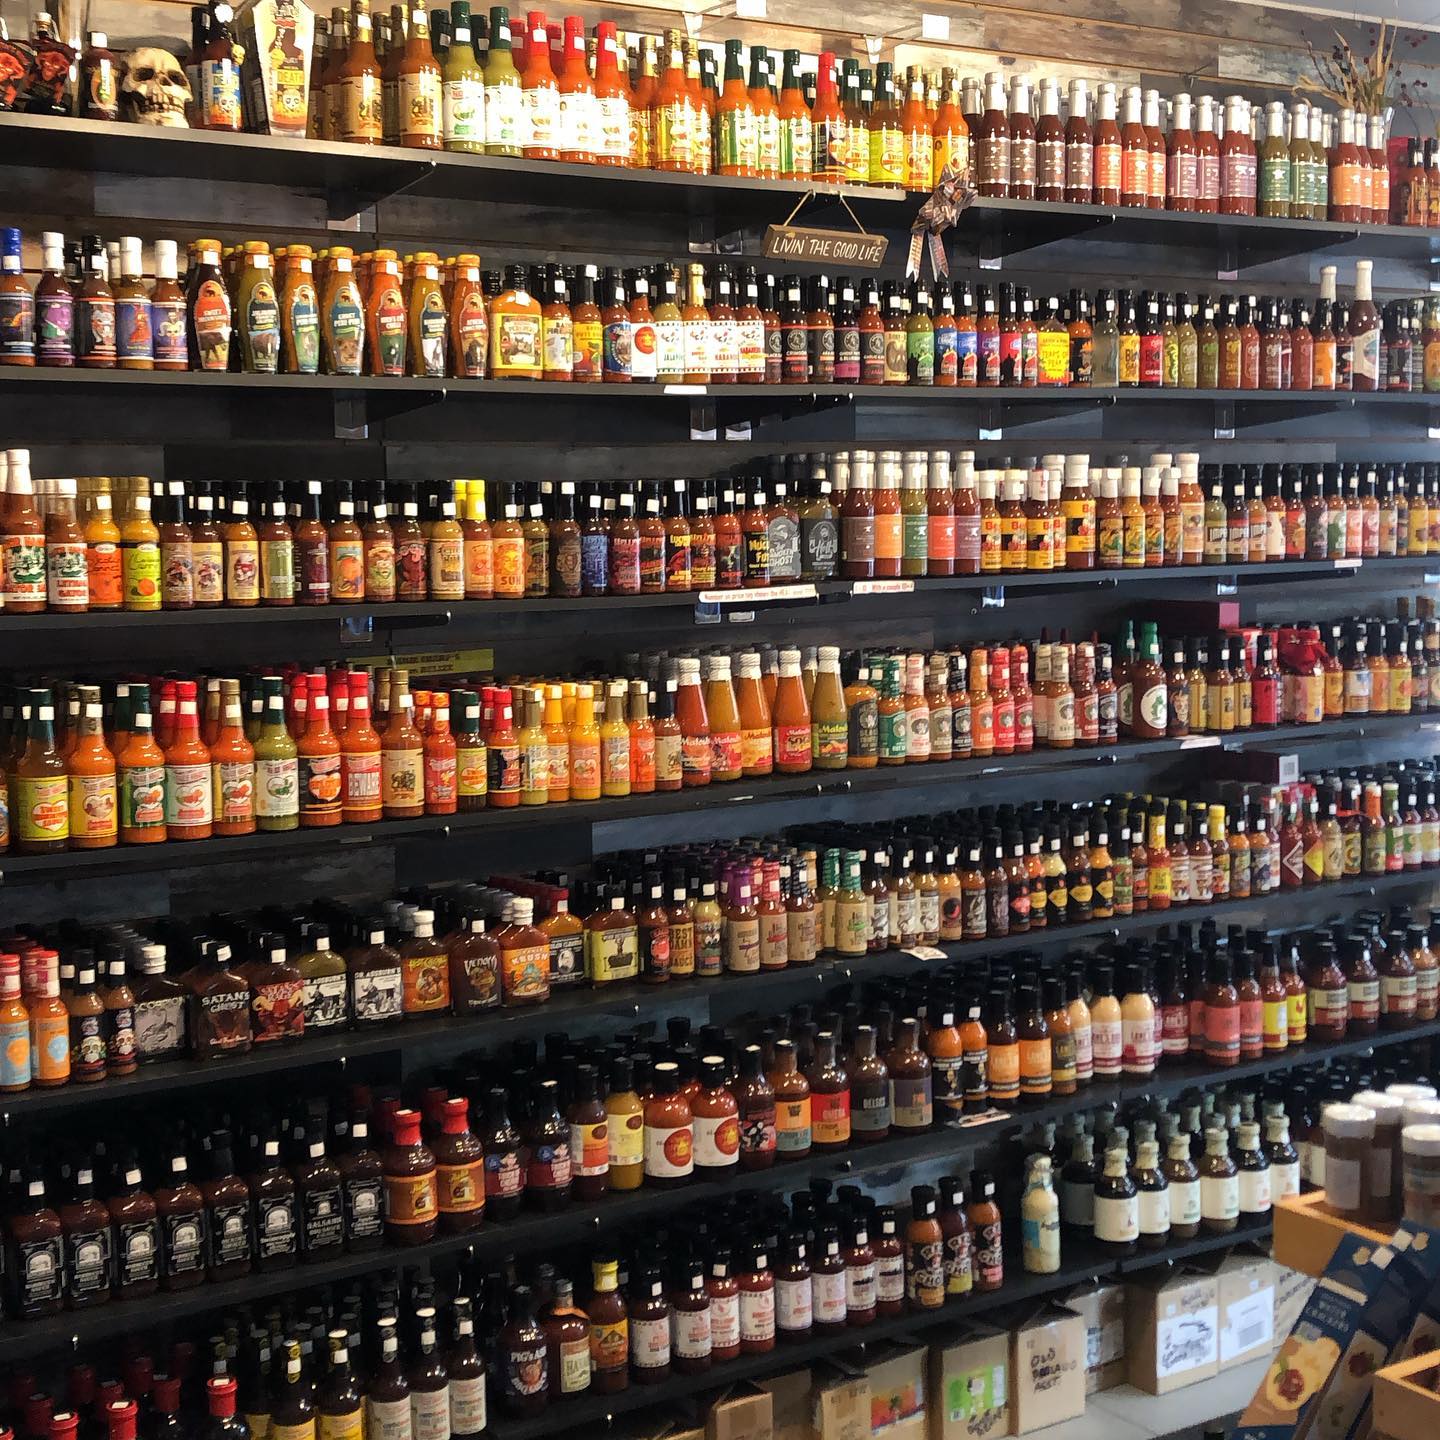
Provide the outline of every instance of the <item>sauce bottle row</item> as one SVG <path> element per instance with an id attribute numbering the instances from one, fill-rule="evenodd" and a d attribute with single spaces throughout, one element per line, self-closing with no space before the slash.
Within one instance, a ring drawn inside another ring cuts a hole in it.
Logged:
<path id="1" fill-rule="evenodd" d="M 797 836 L 794 845 L 707 846 L 601 863 L 582 881 L 561 872 L 493 877 L 488 885 L 426 893 L 367 912 L 329 905 L 195 928 L 157 920 L 97 931 L 13 932 L 0 950 L 5 1090 L 102 1081 L 159 1061 L 212 1059 L 411 1018 L 542 1004 L 568 988 L 753 975 L 887 951 L 1020 934 L 1302 888 L 1355 875 L 1440 865 L 1440 819 L 1428 774 L 1419 774 L 1428 806 L 1401 810 L 1399 780 L 1338 781 L 1277 810 L 1269 797 L 1220 805 L 1118 796 L 1108 807 L 1000 807 L 887 834 L 859 829 Z M 1102 979 L 1135 996 L 1146 1031 L 1143 1072 L 1162 1058 L 1225 1065 L 1304 1042 L 1309 1029 L 1328 1040 L 1436 1018 L 1436 970 L 1424 934 L 1401 917 L 1387 933 L 1336 931 L 1324 962 L 1302 967 L 1295 954 L 1258 941 L 1207 958 L 1204 944 L 1181 955 L 1128 955 Z M 976 982 L 974 1003 L 956 1011 L 985 1047 L 986 1026 L 998 1017 L 1012 1026 L 1020 997 Z M 1028 1015 L 1061 1010 L 1086 988 L 1068 972 L 1031 984 Z M 1119 1074 L 1121 1005 L 1115 1001 L 1114 1043 L 1101 1044 L 1094 1074 Z M 982 1066 L 966 1099 L 997 1101 Z M 1071 1061 L 1070 1086 L 1093 1069 Z M 1222 1017 L 1212 1036 L 1205 1004 Z"/>
<path id="2" fill-rule="evenodd" d="M 717 478 L 611 482 L 182 482 L 130 477 L 32 478 L 29 451 L 11 449 L 0 458 L 0 602 L 12 614 L 172 610 L 692 593 L 822 581 L 1408 557 L 1440 554 L 1440 467 L 1431 464 L 1201 465 L 1194 453 L 1153 452 L 1147 465 L 1096 465 L 1083 453 L 976 462 L 971 451 L 871 451 L 779 458 Z"/>
<path id="3" fill-rule="evenodd" d="M 333 141 L 745 177 L 828 180 L 929 192 L 946 171 L 970 171 L 980 195 L 1073 203 L 1370 223 L 1436 223 L 1425 203 L 1433 152 L 1414 146 L 1392 181 L 1387 116 L 1342 108 L 1334 115 L 1304 100 L 1258 106 L 1240 96 L 1162 96 L 1154 89 L 1029 76 L 971 75 L 879 61 L 872 69 L 827 50 L 807 72 L 799 50 L 783 50 L 783 71 L 768 47 L 729 39 L 722 55 L 679 30 L 629 36 L 600 21 L 587 39 L 583 18 L 530 11 L 513 32 L 508 6 L 473 14 L 465 0 L 425 17 L 397 5 L 372 17 L 369 0 L 351 0 L 350 9 L 316 23 L 308 95 L 294 98 L 310 136 Z M 238 132 L 247 120 L 228 25 L 212 6 L 195 11 L 191 122 L 196 127 Z M 102 35 L 92 35 L 80 62 L 82 77 L 112 75 L 108 84 L 86 83 L 76 90 L 80 114 L 97 119 L 117 119 L 114 61 Z"/>
<path id="4" fill-rule="evenodd" d="M 1034 295 L 1028 286 L 809 277 L 698 261 L 626 269 L 585 264 L 481 268 L 479 255 L 369 251 L 253 241 L 226 249 L 210 238 L 193 241 L 183 284 L 178 278 L 175 241 L 156 241 L 154 286 L 145 278 L 140 240 L 122 237 L 112 266 L 99 236 L 85 235 L 74 274 L 60 232 L 43 232 L 39 281 L 26 276 L 21 230 L 0 234 L 0 363 L 67 367 L 618 383 L 1161 387 L 1182 389 L 1428 391 L 1440 388 L 1440 300 L 1409 299 L 1373 304 L 1371 260 L 1356 261 L 1353 300 L 1338 302 L 1335 266 L 1322 267 L 1319 299 L 1177 293 L 1123 288 Z"/>
<path id="5" fill-rule="evenodd" d="M 411 689 L 409 670 L 293 669 L 244 676 L 11 687 L 0 699 L 0 782 L 8 780 L 0 843 L 24 854 L 203 839 L 645 795 L 774 776 L 1027 754 L 1214 733 L 1218 735 L 1353 715 L 1429 713 L 1440 696 L 1440 623 L 1369 619 L 1331 624 L 1327 649 L 1318 626 L 1289 626 L 1161 642 L 1154 622 L 1126 622 L 1116 668 L 1104 642 L 1042 639 L 927 653 L 849 652 L 842 667 L 839 647 L 622 657 L 638 677 L 460 688 L 449 690 Z"/>

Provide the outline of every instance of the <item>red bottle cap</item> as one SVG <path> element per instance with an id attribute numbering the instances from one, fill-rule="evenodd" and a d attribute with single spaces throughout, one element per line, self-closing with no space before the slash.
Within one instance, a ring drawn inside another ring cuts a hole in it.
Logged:
<path id="1" fill-rule="evenodd" d="M 53 1409 L 53 1400 L 47 1393 L 37 1392 L 29 1395 L 23 1403 L 25 1432 L 31 1436 L 42 1436 L 47 1433 Z"/>
<path id="2" fill-rule="evenodd" d="M 133 1399 L 116 1400 L 107 1406 L 105 1416 L 109 1429 L 109 1440 L 135 1440 L 138 1406 Z"/>
<path id="3" fill-rule="evenodd" d="M 443 1108 L 442 1129 L 445 1134 L 462 1134 L 469 1128 L 468 1101 L 462 1097 L 446 1099 Z"/>
<path id="4" fill-rule="evenodd" d="M 94 1402 L 96 1390 L 96 1374 L 93 1366 L 81 1363 L 72 1366 L 69 1375 L 68 1390 L 70 1407 L 77 1410 Z"/>
<path id="5" fill-rule="evenodd" d="M 61 1411 L 52 1416 L 49 1426 L 48 1433 L 50 1440 L 72 1440 L 78 1431 L 79 1417 L 74 1412 L 66 1411 Z"/>
<path id="6" fill-rule="evenodd" d="M 154 1380 L 153 1399 L 154 1408 L 159 1412 L 174 1413 L 178 1411 L 181 1382 L 178 1376 L 159 1376 Z"/>
<path id="7" fill-rule="evenodd" d="M 216 1376 L 206 1381 L 208 1409 L 211 1416 L 226 1417 L 233 1416 L 235 1412 L 237 1383 L 233 1377 L 225 1376 Z"/>
<path id="8" fill-rule="evenodd" d="M 420 1117 L 417 1111 L 402 1108 L 394 1111 L 392 1118 L 393 1143 L 400 1147 L 417 1146 L 420 1142 Z"/>

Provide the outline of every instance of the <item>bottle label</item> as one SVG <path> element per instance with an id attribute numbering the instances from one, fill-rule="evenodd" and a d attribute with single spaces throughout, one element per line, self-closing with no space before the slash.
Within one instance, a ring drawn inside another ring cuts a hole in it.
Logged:
<path id="1" fill-rule="evenodd" d="M 212 1263 L 218 1267 L 233 1263 L 248 1262 L 251 1252 L 248 1203 L 210 1205 L 208 1213 Z"/>
<path id="2" fill-rule="evenodd" d="M 298 1240 L 294 1195 L 259 1195 L 255 1201 L 256 1257 L 262 1261 L 297 1254 Z"/>
<path id="3" fill-rule="evenodd" d="M 848 1143 L 851 1133 L 850 1102 L 850 1092 L 848 1088 L 842 1091 L 823 1093 L 812 1092 L 810 1099 L 811 1125 L 811 1141 L 818 1144 L 841 1145 Z"/>
<path id="4" fill-rule="evenodd" d="M 135 1284 L 158 1279 L 160 1251 L 158 1221 L 151 1219 L 132 1222 L 121 1222 L 116 1228 L 116 1275 L 118 1286 L 123 1289 Z M 22 1261 L 21 1272 L 26 1278 L 28 1288 L 29 1269 Z"/>
<path id="5" fill-rule="evenodd" d="M 731 1168 L 737 1163 L 740 1144 L 739 1122 L 734 1114 L 716 1117 L 696 1116 L 694 1120 L 694 1158 L 696 1166 L 710 1169 Z"/>
<path id="6" fill-rule="evenodd" d="M 742 1289 L 739 1298 L 739 1323 L 741 1342 L 760 1343 L 774 1340 L 776 1321 L 773 1283 L 757 1289 Z"/>
<path id="7" fill-rule="evenodd" d="M 386 1174 L 383 1179 L 383 1190 L 386 1224 L 403 1227 L 427 1224 L 435 1220 L 438 1209 L 438 1194 L 435 1171 L 415 1175 L 398 1175 Z"/>
<path id="8" fill-rule="evenodd" d="M 799 1280 L 789 1280 L 777 1278 L 775 1290 L 777 1330 L 789 1333 L 806 1333 L 811 1330 L 814 1316 L 812 1300 L 812 1283 L 810 1277 Z"/>
<path id="9" fill-rule="evenodd" d="M 255 815 L 261 818 L 280 818 L 298 815 L 300 806 L 299 765 L 296 756 L 276 759 L 256 759 L 255 764 Z"/>
<path id="10" fill-rule="evenodd" d="M 161 1238 L 164 1244 L 164 1274 L 188 1274 L 201 1269 L 204 1263 L 204 1210 L 195 1210 L 172 1215 L 165 1215 L 161 1221 Z"/>
<path id="11" fill-rule="evenodd" d="M 380 1401 L 370 1397 L 366 1401 L 366 1420 L 365 1431 L 370 1440 L 411 1440 L 412 1428 L 409 1395 L 396 1401 Z M 543 1382 L 545 1373 L 545 1353 L 541 1349 L 538 1368 Z"/>
<path id="12" fill-rule="evenodd" d="M 486 1382 L 484 1376 L 463 1376 L 452 1374 L 449 1381 L 449 1429 L 452 1437 L 471 1437 L 483 1432 L 487 1425 Z M 589 1361 L 587 1348 L 586 1360 L 588 1385 L 588 1369 Z"/>
<path id="13" fill-rule="evenodd" d="M 353 972 L 351 976 L 351 1003 L 356 1022 L 378 1022 L 398 1019 L 403 1013 L 403 986 L 400 966 L 396 964 Z"/>
<path id="14" fill-rule="evenodd" d="M 1238 1218 L 1240 1189 L 1238 1175 L 1213 1177 L 1202 1175 L 1200 1182 L 1202 1219 L 1221 1220 Z"/>
<path id="15" fill-rule="evenodd" d="M 1167 1235 L 1171 1225 L 1170 1197 L 1168 1187 L 1157 1190 L 1140 1190 L 1138 1197 L 1138 1227 L 1140 1233 L 1150 1235 Z"/>
<path id="16" fill-rule="evenodd" d="M 357 1406 L 355 1410 L 342 1415 L 318 1413 L 315 1422 L 315 1430 L 318 1440 L 363 1440 L 364 1430 L 363 1408 Z M 266 1440 L 273 1440 L 278 1428 L 305 1429 L 309 1427 L 276 1427 L 272 1425 Z"/>
<path id="17" fill-rule="evenodd" d="M 644 1173 L 653 1178 L 678 1178 L 692 1175 L 694 1168 L 694 1133 L 692 1124 L 686 1123 L 674 1126 L 644 1126 Z"/>
<path id="18" fill-rule="evenodd" d="M 1128 1243 L 1136 1240 L 1140 1232 L 1138 1196 L 1110 1197 L 1096 1194 L 1094 1201 L 1094 1227 L 1097 1240 L 1114 1243 Z"/>
<path id="19" fill-rule="evenodd" d="M 930 1128 L 934 1119 L 934 1104 L 931 1074 L 916 1077 L 892 1075 L 890 1081 L 890 1099 L 894 1124 L 897 1128 L 912 1129 Z"/>
<path id="20" fill-rule="evenodd" d="M 484 1163 L 481 1157 L 457 1164 L 438 1164 L 435 1172 L 439 1212 L 466 1214 L 483 1210 L 485 1197 Z"/>
<path id="21" fill-rule="evenodd" d="M 811 1119 L 811 1096 L 798 1099 L 779 1099 L 776 1103 L 776 1148 L 780 1156 L 803 1154 L 810 1150 L 812 1142 Z"/>

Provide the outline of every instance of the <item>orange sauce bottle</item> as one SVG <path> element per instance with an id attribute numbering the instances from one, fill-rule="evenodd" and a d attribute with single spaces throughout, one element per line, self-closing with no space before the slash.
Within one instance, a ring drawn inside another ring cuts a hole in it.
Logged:
<path id="1" fill-rule="evenodd" d="M 705 706 L 709 721 L 710 741 L 710 773 L 712 781 L 738 781 L 744 773 L 743 732 L 736 694 L 732 681 L 729 655 L 711 656 L 705 692 Z"/>
<path id="2" fill-rule="evenodd" d="M 212 806 L 214 834 L 226 836 L 250 834 L 256 831 L 254 747 L 244 733 L 238 680 L 226 678 L 220 681 L 220 728 L 210 748 L 214 792 Z"/>
<path id="3" fill-rule="evenodd" d="M 106 744 L 102 722 L 103 712 L 99 687 L 79 686 L 80 712 L 77 733 L 67 761 L 69 808 L 69 841 L 71 848 L 85 849 L 109 848 L 117 843 L 117 777 L 115 757 Z"/>
<path id="4" fill-rule="evenodd" d="M 676 714 L 682 737 L 682 781 L 685 788 L 710 784 L 712 759 L 709 718 L 701 685 L 698 659 L 683 657 L 678 662 L 678 686 L 676 696 Z"/>
<path id="5" fill-rule="evenodd" d="M 120 837 L 125 844 L 157 843 L 166 839 L 164 754 L 153 736 L 149 685 L 132 683 L 129 689 L 129 732 L 118 752 L 120 812 Z"/>

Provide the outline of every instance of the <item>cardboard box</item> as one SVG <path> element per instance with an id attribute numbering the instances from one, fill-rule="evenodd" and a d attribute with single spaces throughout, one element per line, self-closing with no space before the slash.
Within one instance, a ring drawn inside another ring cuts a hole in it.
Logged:
<path id="1" fill-rule="evenodd" d="M 773 1440 L 773 1411 L 771 1394 L 752 1384 L 734 1386 L 713 1405 L 706 1418 L 705 1440 Z"/>
<path id="2" fill-rule="evenodd" d="M 1390 1238 L 1389 1230 L 1378 1230 L 1341 1219 L 1328 1210 L 1322 1190 L 1287 1197 L 1275 1204 L 1273 1215 L 1273 1255 L 1275 1262 L 1317 1277 L 1323 1274 L 1342 1237 L 1348 1234 L 1362 1237 L 1373 1247 L 1384 1245 Z"/>
<path id="3" fill-rule="evenodd" d="M 926 1406 L 926 1346 L 918 1345 L 889 1349 L 867 1367 L 870 1390 L 870 1434 L 896 1440 L 926 1440 L 927 1425 Z"/>
<path id="4" fill-rule="evenodd" d="M 930 1440 L 981 1440 L 985 1437 L 1005 1434 L 1008 1428 L 1008 1408 L 1010 1336 L 1004 1331 L 979 1323 L 958 1329 L 932 1343 L 929 1361 L 930 1391 Z"/>
<path id="5" fill-rule="evenodd" d="M 1368 1382 L 1372 1372 L 1353 1346 L 1369 1303 L 1380 1291 L 1395 1255 L 1385 1247 L 1376 1247 L 1360 1235 L 1342 1235 L 1334 1255 L 1241 1417 L 1230 1440 L 1304 1440 L 1310 1432 L 1335 1440 L 1349 1429 L 1346 1417 L 1354 1402 L 1343 1392 L 1355 1386 L 1355 1373 L 1335 1384 L 1347 1355 Z M 1316 1422 L 1323 1408 L 1326 1417 L 1324 1425 Z"/>
<path id="6" fill-rule="evenodd" d="M 314 44 L 315 14 L 303 0 L 251 0 L 241 8 L 236 21 L 246 56 L 242 65 L 242 86 L 249 127 L 253 132 L 303 139 L 307 132 L 308 110 Z"/>
<path id="7" fill-rule="evenodd" d="M 1344 1440 L 1368 1440 L 1372 1429 L 1373 1375 L 1382 1368 L 1401 1359 L 1405 1341 L 1422 1301 L 1440 1277 L 1440 1231 L 1402 1220 L 1386 1250 L 1393 1255 L 1379 1289 L 1366 1306 L 1355 1339 L 1342 1357 L 1317 1429 L 1333 1431 L 1330 1440 L 1341 1440 L 1340 1417 L 1345 1417 Z"/>
<path id="8" fill-rule="evenodd" d="M 811 1372 L 808 1367 L 778 1376 L 757 1380 L 757 1385 L 769 1393 L 772 1401 L 772 1423 L 774 1440 L 812 1440 L 811 1415 L 811 1399 L 812 1379 Z"/>
<path id="9" fill-rule="evenodd" d="M 1214 1269 L 1218 1284 L 1219 1333 L 1219 1365 L 1240 1364 L 1270 1353 L 1274 1346 L 1276 1289 L 1274 1263 L 1257 1251 L 1243 1248 L 1225 1255 Z"/>
<path id="10" fill-rule="evenodd" d="M 1292 1330 L 1316 1284 L 1315 1277 L 1276 1263 L 1276 1285 L 1274 1343 L 1277 1347 Z"/>
<path id="11" fill-rule="evenodd" d="M 1010 1405 L 1011 1433 L 1019 1436 L 1083 1413 L 1085 1401 L 1085 1325 L 1080 1316 L 1058 1304 L 1046 1301 L 1026 1312 L 1011 1334 L 1010 1373 Z"/>
<path id="12" fill-rule="evenodd" d="M 1391 1440 L 1433 1440 L 1440 1422 L 1440 1359 L 1430 1353 L 1411 1358 L 1381 1370 L 1375 1377 L 1373 1407 L 1375 1431 Z"/>
<path id="13" fill-rule="evenodd" d="M 870 1382 L 866 1372 L 834 1364 L 815 1366 L 812 1374 L 811 1421 L 816 1440 L 867 1440 L 870 1435 Z"/>
<path id="14" fill-rule="evenodd" d="M 1085 1325 L 1085 1382 L 1087 1395 L 1109 1389 L 1125 1380 L 1125 1293 L 1122 1285 L 1098 1282 L 1065 1295 L 1062 1303 L 1080 1315 Z"/>
<path id="15" fill-rule="evenodd" d="M 1128 1380 L 1134 1387 L 1159 1396 L 1216 1375 L 1219 1368 L 1219 1283 L 1217 1278 L 1182 1269 L 1171 1275 L 1149 1278 L 1126 1286 L 1126 1348 Z"/>

